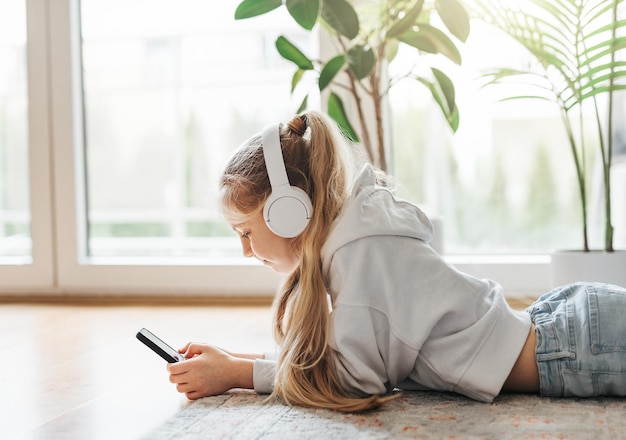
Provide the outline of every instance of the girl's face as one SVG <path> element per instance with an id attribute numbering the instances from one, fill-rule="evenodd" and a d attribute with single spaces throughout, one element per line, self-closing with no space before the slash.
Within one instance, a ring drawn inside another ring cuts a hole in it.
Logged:
<path id="1" fill-rule="evenodd" d="M 299 259 L 294 250 L 294 238 L 284 238 L 276 235 L 270 230 L 264 220 L 262 211 L 259 211 L 257 214 L 241 223 L 230 225 L 240 237 L 243 253 L 245 257 L 255 257 L 265 265 L 271 268 L 277 273 L 286 274 L 293 272 L 299 264 Z"/>

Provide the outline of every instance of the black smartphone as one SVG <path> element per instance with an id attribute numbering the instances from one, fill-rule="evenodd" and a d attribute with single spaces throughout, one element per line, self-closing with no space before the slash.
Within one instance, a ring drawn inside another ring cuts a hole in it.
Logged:
<path id="1" fill-rule="evenodd" d="M 136 334 L 137 338 L 156 353 L 169 363 L 174 363 L 184 361 L 186 357 L 167 344 L 147 329 L 143 328 Z"/>

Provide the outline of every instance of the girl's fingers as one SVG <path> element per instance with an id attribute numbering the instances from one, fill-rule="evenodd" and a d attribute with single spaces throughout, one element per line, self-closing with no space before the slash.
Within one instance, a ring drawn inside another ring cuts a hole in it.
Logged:
<path id="1" fill-rule="evenodd" d="M 194 357 L 195 356 L 202 354 L 202 352 L 208 348 L 207 344 L 191 343 L 190 343 L 186 345 L 185 350 L 183 353 L 186 358 L 189 359 Z"/>
<path id="2" fill-rule="evenodd" d="M 172 363 L 168 363 L 166 367 L 168 372 L 172 375 L 178 375 L 183 374 L 189 372 L 191 368 L 191 364 L 187 363 L 191 360 L 187 358 L 187 360 L 179 362 Z"/>
<path id="3" fill-rule="evenodd" d="M 186 397 L 190 400 L 196 400 L 202 397 L 203 397 L 200 393 L 193 391 L 191 392 L 187 392 L 185 393 Z"/>
<path id="4" fill-rule="evenodd" d="M 183 382 L 183 374 L 170 374 L 169 379 L 170 382 L 176 384 L 184 383 Z"/>
<path id="5" fill-rule="evenodd" d="M 177 384 L 176 387 L 177 391 L 181 393 L 185 393 L 191 392 L 193 391 L 190 386 L 189 384 L 185 383 L 179 383 L 181 384 Z"/>

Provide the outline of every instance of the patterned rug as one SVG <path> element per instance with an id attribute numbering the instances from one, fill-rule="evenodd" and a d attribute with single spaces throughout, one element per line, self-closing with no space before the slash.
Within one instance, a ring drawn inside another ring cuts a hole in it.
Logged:
<path id="1" fill-rule="evenodd" d="M 248 392 L 236 392 L 220 396 L 201 399 L 190 404 L 177 414 L 143 437 L 147 440 L 184 439 L 374 439 L 559 439 L 626 439 L 626 399 L 612 398 L 584 399 L 555 399 L 526 395 L 500 395 L 493 404 L 479 403 L 454 394 L 419 392 L 403 392 L 401 397 L 376 410 L 361 414 L 344 414 L 331 411 L 294 408 L 275 402 L 267 402 L 264 397 Z"/>

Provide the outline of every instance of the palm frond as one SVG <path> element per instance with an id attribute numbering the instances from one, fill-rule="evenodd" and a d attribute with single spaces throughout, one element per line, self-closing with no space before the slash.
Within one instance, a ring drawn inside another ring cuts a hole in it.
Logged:
<path id="1" fill-rule="evenodd" d="M 496 0 L 470 0 L 479 16 L 508 34 L 522 45 L 542 64 L 546 78 L 553 82 L 557 95 L 569 109 L 591 97 L 598 95 L 603 86 L 611 80 L 623 76 L 620 70 L 626 70 L 626 66 L 619 62 L 610 63 L 610 57 L 617 49 L 626 48 L 626 37 L 612 38 L 615 27 L 626 27 L 626 20 L 611 22 L 607 18 L 614 6 L 615 0 L 527 0 L 523 5 L 516 1 Z"/>

